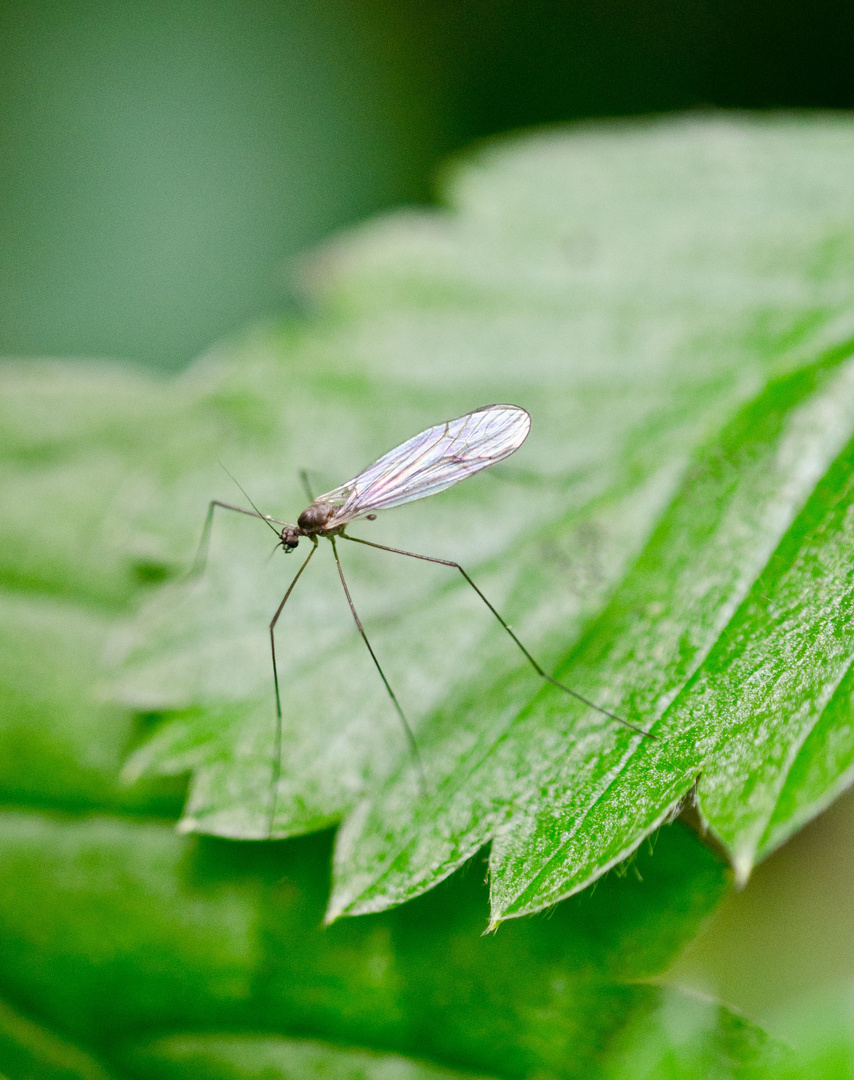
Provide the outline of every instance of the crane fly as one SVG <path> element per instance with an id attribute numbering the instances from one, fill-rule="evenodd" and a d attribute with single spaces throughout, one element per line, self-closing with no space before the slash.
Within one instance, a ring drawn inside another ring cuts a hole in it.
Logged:
<path id="1" fill-rule="evenodd" d="M 272 797 L 269 832 L 272 837 L 281 769 L 282 712 L 276 653 L 275 628 L 298 581 L 317 550 L 321 536 L 330 541 L 339 576 L 353 619 L 396 711 L 423 782 L 424 774 L 413 730 L 369 640 L 353 602 L 340 559 L 336 540 L 342 540 L 448 567 L 458 571 L 506 631 L 538 675 L 587 706 L 644 736 L 650 733 L 602 707 L 549 675 L 466 571 L 458 562 L 395 548 L 346 534 L 345 527 L 360 519 L 374 520 L 377 512 L 433 495 L 510 456 L 523 444 L 530 430 L 531 418 L 524 408 L 507 404 L 488 405 L 424 431 L 386 453 L 351 480 L 313 499 L 293 525 L 262 513 L 249 498 L 252 510 L 215 500 L 210 503 L 195 566 L 199 566 L 207 547 L 214 512 L 217 507 L 261 519 L 278 535 L 278 547 L 291 554 L 303 538 L 311 542 L 311 549 L 290 583 L 269 625 L 276 709 L 276 731 L 273 762 Z"/>

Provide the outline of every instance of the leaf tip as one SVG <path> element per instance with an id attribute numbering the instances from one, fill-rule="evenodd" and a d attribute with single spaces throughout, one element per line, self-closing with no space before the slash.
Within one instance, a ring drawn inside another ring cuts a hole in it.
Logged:
<path id="1" fill-rule="evenodd" d="M 176 830 L 181 834 L 187 834 L 199 831 L 199 821 L 194 817 L 190 817 L 184 816 L 176 823 Z"/>
<path id="2" fill-rule="evenodd" d="M 328 927 L 337 921 L 347 913 L 349 904 L 342 898 L 333 893 L 330 897 L 323 919 L 324 926 Z"/>
<path id="3" fill-rule="evenodd" d="M 735 883 L 736 887 L 740 889 L 746 885 L 751 875 L 754 863 L 753 855 L 752 851 L 744 850 L 734 855 L 732 861 Z"/>

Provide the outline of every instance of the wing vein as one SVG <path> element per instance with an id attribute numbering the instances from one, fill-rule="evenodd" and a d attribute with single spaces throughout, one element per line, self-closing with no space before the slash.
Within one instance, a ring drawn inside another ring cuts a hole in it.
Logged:
<path id="1" fill-rule="evenodd" d="M 530 429 L 530 416 L 524 409 L 513 405 L 499 404 L 485 407 L 425 430 L 376 460 L 353 479 L 315 500 L 338 507 L 325 526 L 330 531 L 374 511 L 391 508 L 443 491 L 471 475 L 509 456 L 522 445 Z"/>

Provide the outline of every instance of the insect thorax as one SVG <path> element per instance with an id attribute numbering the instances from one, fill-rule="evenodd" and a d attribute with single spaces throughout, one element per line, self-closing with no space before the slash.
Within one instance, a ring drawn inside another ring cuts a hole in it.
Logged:
<path id="1" fill-rule="evenodd" d="M 323 531 L 326 524 L 334 513 L 336 508 L 331 504 L 314 501 L 298 518 L 298 528 L 306 535 L 314 535 Z"/>

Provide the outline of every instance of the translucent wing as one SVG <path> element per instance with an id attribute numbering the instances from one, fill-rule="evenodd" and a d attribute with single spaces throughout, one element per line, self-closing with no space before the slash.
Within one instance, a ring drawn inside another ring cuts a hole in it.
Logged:
<path id="1" fill-rule="evenodd" d="M 528 434 L 531 422 L 529 414 L 517 405 L 497 404 L 483 407 L 458 418 L 430 428 L 390 451 L 349 482 L 319 497 L 315 502 L 335 506 L 336 510 L 326 523 L 324 531 L 329 531 L 368 513 L 404 504 L 442 491 L 479 471 L 508 457 L 521 446 Z"/>

